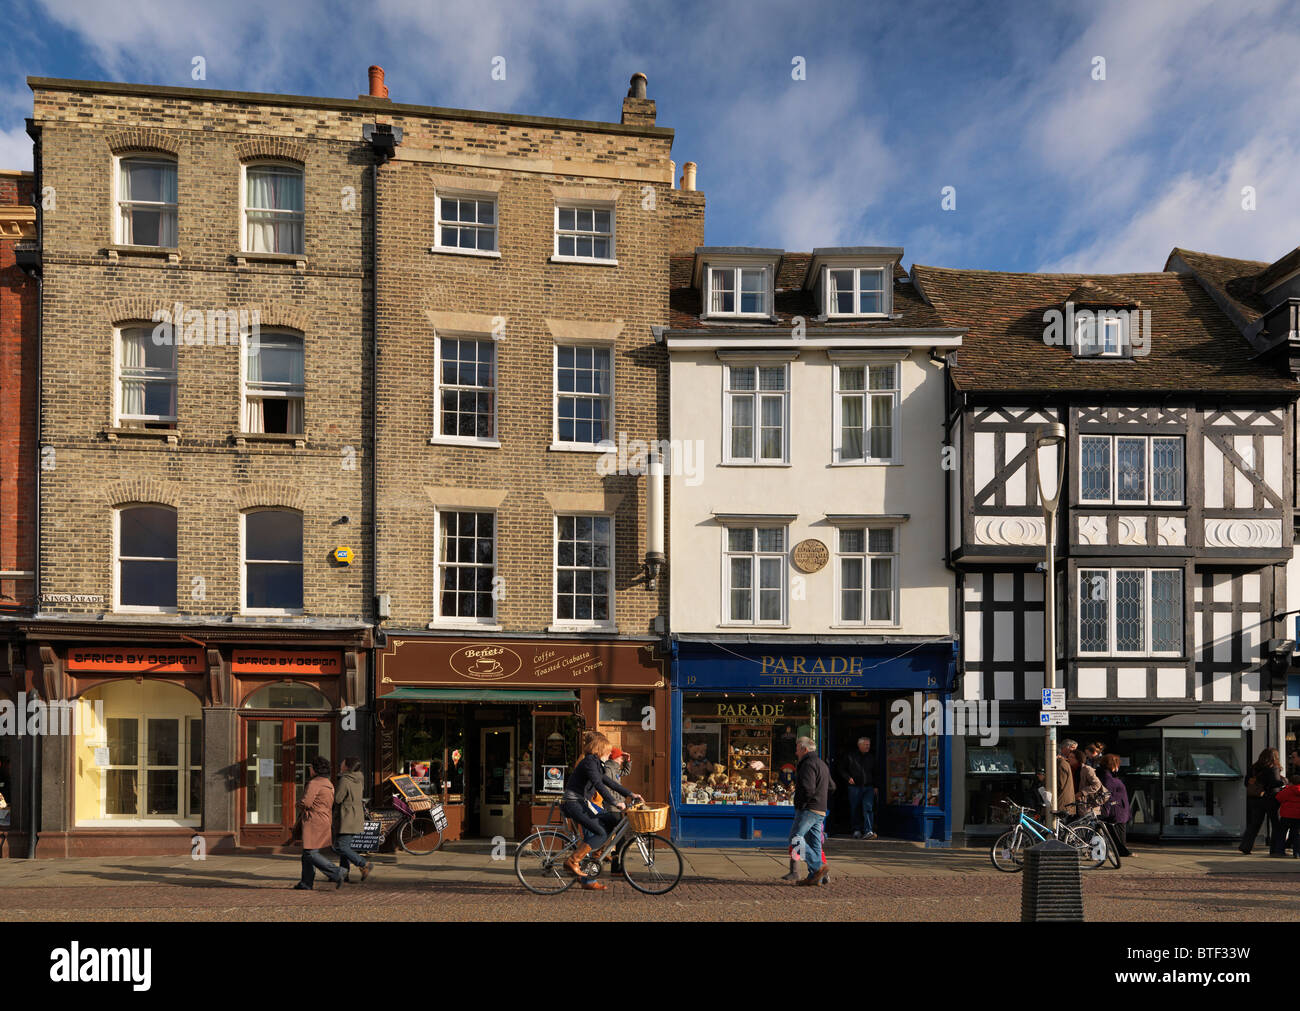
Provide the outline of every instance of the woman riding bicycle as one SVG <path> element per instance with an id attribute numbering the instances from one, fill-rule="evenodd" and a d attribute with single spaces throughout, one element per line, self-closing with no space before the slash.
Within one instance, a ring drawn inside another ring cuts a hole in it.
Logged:
<path id="1" fill-rule="evenodd" d="M 612 742 L 603 734 L 591 733 L 585 740 L 582 759 L 565 780 L 561 811 L 584 830 L 584 843 L 565 862 L 566 869 L 581 880 L 581 887 L 592 890 L 603 890 L 607 887 L 601 882 L 589 880 L 581 868 L 581 861 L 594 849 L 599 849 L 608 839 L 610 830 L 618 823 L 619 816 L 613 808 L 621 811 L 626 805 L 615 798 L 614 793 L 641 801 L 641 796 L 628 790 L 603 772 L 602 763 L 608 759 L 613 750 Z M 598 814 L 594 812 L 590 802 L 597 792 L 606 800 L 606 809 Z"/>

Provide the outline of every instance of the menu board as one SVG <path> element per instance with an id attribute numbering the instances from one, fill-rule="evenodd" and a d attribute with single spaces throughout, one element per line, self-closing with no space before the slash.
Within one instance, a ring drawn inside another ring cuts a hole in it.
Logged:
<path id="1" fill-rule="evenodd" d="M 424 810 L 431 806 L 431 800 L 410 775 L 396 775 L 388 778 L 388 782 L 392 783 L 395 789 L 401 793 L 413 810 Z"/>

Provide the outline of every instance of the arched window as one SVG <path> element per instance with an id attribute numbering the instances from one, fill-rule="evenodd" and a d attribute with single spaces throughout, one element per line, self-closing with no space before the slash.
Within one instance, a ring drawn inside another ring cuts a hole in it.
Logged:
<path id="1" fill-rule="evenodd" d="M 279 682 L 262 687 L 250 694 L 243 704 L 244 709 L 266 710 L 273 709 L 306 710 L 328 710 L 332 708 L 326 696 L 316 689 L 308 685 L 290 682 Z"/>
<path id="2" fill-rule="evenodd" d="M 163 612 L 175 611 L 177 607 L 177 514 L 173 508 L 155 505 L 123 506 L 116 514 L 117 570 L 117 609 L 124 610 Z"/>
<path id="3" fill-rule="evenodd" d="M 288 333 L 258 331 L 245 337 L 244 382 L 244 431 L 251 433 L 303 434 L 305 389 L 304 378 L 304 343 L 302 338 Z"/>
<path id="4" fill-rule="evenodd" d="M 300 254 L 304 253 L 304 181 L 302 168 L 291 164 L 260 162 L 244 166 L 245 194 L 244 250 L 250 252 Z"/>
<path id="5" fill-rule="evenodd" d="M 178 201 L 176 160 L 162 155 L 122 157 L 118 161 L 117 184 L 117 242 L 121 244 L 170 248 L 177 246 L 177 211 Z"/>
<path id="6" fill-rule="evenodd" d="M 177 420 L 177 391 L 176 340 L 163 343 L 153 340 L 153 325 L 133 325 L 120 328 L 118 343 L 118 398 L 117 409 L 118 423 L 127 427 L 174 428 Z"/>
<path id="7" fill-rule="evenodd" d="M 244 586 L 244 610 L 250 613 L 300 613 L 303 606 L 303 522 L 301 513 L 287 509 L 262 509 L 243 514 Z"/>

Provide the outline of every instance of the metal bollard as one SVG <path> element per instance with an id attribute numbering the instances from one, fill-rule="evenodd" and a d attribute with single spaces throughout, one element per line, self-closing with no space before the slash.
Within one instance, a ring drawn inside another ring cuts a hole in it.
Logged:
<path id="1" fill-rule="evenodd" d="M 1054 838 L 1025 850 L 1022 886 L 1022 922 L 1084 922 L 1081 889 L 1081 876 L 1078 851 L 1074 848 Z"/>

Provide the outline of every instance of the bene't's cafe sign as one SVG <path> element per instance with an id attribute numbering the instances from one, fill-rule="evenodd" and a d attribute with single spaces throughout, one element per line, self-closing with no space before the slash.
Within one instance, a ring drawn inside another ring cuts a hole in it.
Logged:
<path id="1" fill-rule="evenodd" d="M 378 657 L 379 695 L 403 686 L 598 687 L 612 684 L 627 687 L 664 687 L 662 661 L 653 658 L 650 646 L 632 643 L 597 643 L 538 640 L 467 641 L 463 639 L 414 639 L 392 638 Z"/>

